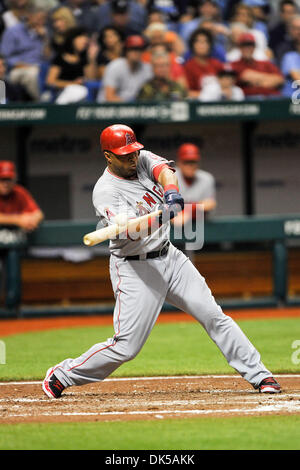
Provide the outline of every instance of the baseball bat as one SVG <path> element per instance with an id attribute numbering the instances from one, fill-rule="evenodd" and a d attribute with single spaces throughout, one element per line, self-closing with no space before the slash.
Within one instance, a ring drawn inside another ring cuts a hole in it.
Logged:
<path id="1" fill-rule="evenodd" d="M 89 233 L 84 236 L 83 239 L 84 244 L 88 246 L 93 246 L 116 236 L 139 225 L 153 217 L 158 216 L 162 213 L 162 210 L 158 210 L 134 219 L 130 219 L 124 224 L 113 224 L 108 226 Z"/>

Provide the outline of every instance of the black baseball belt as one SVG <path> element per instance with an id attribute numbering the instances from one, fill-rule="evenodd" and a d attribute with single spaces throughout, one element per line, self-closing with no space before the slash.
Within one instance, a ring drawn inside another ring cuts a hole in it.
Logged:
<path id="1" fill-rule="evenodd" d="M 149 252 L 145 254 L 130 256 L 125 257 L 125 260 L 141 260 L 152 259 L 166 255 L 168 252 L 170 244 L 170 242 L 167 242 L 159 251 L 155 251 Z"/>

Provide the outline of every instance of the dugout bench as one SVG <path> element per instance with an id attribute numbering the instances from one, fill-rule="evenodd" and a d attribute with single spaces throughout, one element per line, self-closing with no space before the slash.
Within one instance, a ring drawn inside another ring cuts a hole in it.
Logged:
<path id="1" fill-rule="evenodd" d="M 300 298 L 288 298 L 288 249 L 290 240 L 300 239 L 300 213 L 282 217 L 274 216 L 258 216 L 220 217 L 205 222 L 204 229 L 204 246 L 229 242 L 235 244 L 241 243 L 250 244 L 262 244 L 267 243 L 272 249 L 273 268 L 272 272 L 273 292 L 271 296 L 262 298 L 221 300 L 217 299 L 223 308 L 266 307 L 285 305 L 300 305 Z M 5 255 L 6 287 L 5 308 L 0 311 L 1 317 L 24 317 L 50 315 L 85 314 L 103 314 L 112 312 L 113 306 L 102 305 L 94 306 L 83 305 L 46 307 L 28 307 L 22 306 L 21 260 L 28 246 L 37 247 L 82 246 L 83 235 L 94 230 L 96 222 L 46 221 L 33 233 L 26 238 L 17 230 L 18 236 L 13 237 L 6 234 L 6 238 L 0 234 L 0 252 Z M 184 237 L 179 243 L 176 239 L 176 245 L 184 247 L 186 241 Z M 175 309 L 165 303 L 164 310 Z M 173 233 L 171 229 L 171 239 L 173 239 Z"/>

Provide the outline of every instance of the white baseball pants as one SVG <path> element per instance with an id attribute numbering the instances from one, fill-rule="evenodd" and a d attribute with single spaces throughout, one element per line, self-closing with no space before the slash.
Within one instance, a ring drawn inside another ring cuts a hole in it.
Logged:
<path id="1" fill-rule="evenodd" d="M 243 376 L 256 389 L 264 378 L 272 376 L 271 372 L 262 363 L 258 352 L 238 326 L 230 317 L 224 314 L 220 306 L 216 302 L 204 279 L 188 258 L 171 244 L 167 255 L 154 259 L 129 261 L 112 255 L 110 262 L 110 274 L 116 301 L 113 320 L 115 333 L 114 337 L 102 343 L 96 344 L 76 359 L 65 359 L 58 367 L 54 373 L 65 386 L 80 385 L 103 380 L 122 364 L 134 358 L 138 353 L 146 341 L 156 321 L 165 301 L 190 314 L 204 327 L 210 337 L 222 352 L 230 366 Z M 201 371 L 201 363 L 198 370 Z"/>

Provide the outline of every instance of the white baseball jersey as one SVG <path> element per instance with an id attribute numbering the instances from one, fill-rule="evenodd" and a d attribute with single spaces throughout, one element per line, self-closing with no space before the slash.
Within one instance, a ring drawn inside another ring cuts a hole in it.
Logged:
<path id="1" fill-rule="evenodd" d="M 154 168 L 165 163 L 171 168 L 174 163 L 145 150 L 141 150 L 138 160 L 137 167 L 137 179 L 131 180 L 121 178 L 111 173 L 107 167 L 104 172 L 95 185 L 93 192 L 93 204 L 97 214 L 104 226 L 114 223 L 114 217 L 118 214 L 126 212 L 128 216 L 133 218 L 141 216 L 156 210 L 158 205 L 164 202 L 164 194 L 162 186 L 154 180 L 153 172 Z M 136 240 L 132 240 L 128 238 L 119 238 L 110 241 L 110 249 L 111 253 L 117 256 L 123 257 L 147 253 L 147 252 L 159 250 L 169 238 L 170 232 L 170 223 L 166 223 L 147 237 Z"/>
<path id="2" fill-rule="evenodd" d="M 198 169 L 195 175 L 195 179 L 191 185 L 187 184 L 179 168 L 177 168 L 176 172 L 178 180 L 178 184 L 180 193 L 184 199 L 184 203 L 194 203 L 202 201 L 205 199 L 216 198 L 215 180 L 213 175 L 203 170 Z"/>

